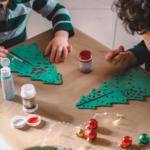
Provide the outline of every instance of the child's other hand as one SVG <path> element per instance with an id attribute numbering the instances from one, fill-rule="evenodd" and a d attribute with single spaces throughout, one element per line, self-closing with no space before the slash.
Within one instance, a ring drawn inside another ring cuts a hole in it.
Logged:
<path id="1" fill-rule="evenodd" d="M 119 48 L 115 50 L 109 51 L 105 58 L 108 63 L 113 66 L 119 68 L 124 68 L 129 67 L 131 62 L 130 63 L 131 59 L 130 55 L 132 55 L 132 54 L 134 55 L 133 53 L 129 51 L 129 55 L 121 54 L 118 53 L 123 52 L 124 52 L 124 48 L 125 47 L 121 46 Z"/>
<path id="2" fill-rule="evenodd" d="M 2 46 L 0 46 L 0 61 L 3 57 L 7 57 L 8 52 L 9 51 L 3 48 L 5 47 Z"/>
<path id="3" fill-rule="evenodd" d="M 44 56 L 46 56 L 49 52 L 50 51 L 51 51 L 50 58 L 50 62 L 54 62 L 59 63 L 61 56 L 62 55 L 63 55 L 62 60 L 62 61 L 66 61 L 68 53 L 70 53 L 72 50 L 72 45 L 71 47 L 68 43 L 68 34 L 70 34 L 66 31 L 60 30 L 62 31 L 57 31 L 54 38 L 48 45 L 46 48 L 45 53 L 44 51 Z"/>

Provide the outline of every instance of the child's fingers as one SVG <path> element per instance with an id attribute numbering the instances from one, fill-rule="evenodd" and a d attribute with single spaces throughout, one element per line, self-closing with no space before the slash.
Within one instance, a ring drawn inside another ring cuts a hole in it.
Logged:
<path id="1" fill-rule="evenodd" d="M 124 47 L 122 46 L 119 47 L 119 48 L 115 50 L 109 51 L 105 58 L 107 62 L 108 61 L 110 64 L 114 58 L 115 57 L 117 57 L 115 56 L 119 54 L 119 53 L 124 51 Z"/>
<path id="2" fill-rule="evenodd" d="M 130 65 L 129 64 L 130 61 L 128 56 L 125 57 L 121 60 L 120 65 L 125 68 Z"/>
<path id="3" fill-rule="evenodd" d="M 121 45 L 118 49 L 110 51 L 109 53 L 113 56 L 115 56 L 119 54 L 119 53 L 124 51 L 124 47 L 122 46 Z"/>
<path id="4" fill-rule="evenodd" d="M 114 57 L 119 54 L 118 50 L 111 50 L 113 51 L 109 51 L 105 58 L 107 62 L 108 61 L 110 63 L 111 63 Z"/>
<path id="5" fill-rule="evenodd" d="M 57 48 L 57 52 L 55 62 L 58 63 L 60 59 L 62 51 L 62 46 L 60 46 Z"/>
<path id="6" fill-rule="evenodd" d="M 68 53 L 70 53 L 72 52 L 72 46 L 70 44 L 68 47 L 67 45 Z"/>
<path id="7" fill-rule="evenodd" d="M 7 55 L 3 53 L 0 53 L 0 57 L 7 57 Z"/>
<path id="8" fill-rule="evenodd" d="M 53 62 L 54 60 L 57 49 L 57 47 L 52 47 L 51 55 L 50 58 L 50 62 Z"/>
<path id="9" fill-rule="evenodd" d="M 4 49 L 4 47 L 0 47 L 0 52 L 6 54 L 8 54 L 8 50 Z"/>
<path id="10" fill-rule="evenodd" d="M 44 52 L 44 56 L 46 56 L 49 52 L 50 51 L 52 46 L 51 42 L 50 41 L 46 48 Z"/>
<path id="11" fill-rule="evenodd" d="M 66 61 L 68 53 L 69 50 L 65 47 L 63 47 L 63 59 L 61 60 Z"/>
<path id="12" fill-rule="evenodd" d="M 123 46 L 120 46 L 118 49 L 119 52 L 124 52 L 125 51 Z"/>
<path id="13" fill-rule="evenodd" d="M 115 66 L 121 64 L 122 60 L 123 59 L 127 56 L 125 55 L 118 55 L 115 57 L 114 58 L 111 63 L 114 67 Z"/>

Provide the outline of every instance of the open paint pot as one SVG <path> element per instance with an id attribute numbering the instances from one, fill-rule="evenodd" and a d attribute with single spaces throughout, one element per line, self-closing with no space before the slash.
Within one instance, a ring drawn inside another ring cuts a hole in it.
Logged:
<path id="1" fill-rule="evenodd" d="M 93 69 L 93 61 L 91 52 L 87 50 L 84 50 L 80 52 L 79 55 L 79 68 L 81 72 L 86 73 L 90 73 Z"/>
<path id="2" fill-rule="evenodd" d="M 35 127 L 39 125 L 41 122 L 41 117 L 39 115 L 33 114 L 31 115 L 30 115 L 26 118 L 22 116 L 18 116 L 14 117 L 11 121 L 11 125 L 16 128 L 23 128 L 26 124 L 31 127 Z"/>
<path id="3" fill-rule="evenodd" d="M 30 115 L 25 119 L 27 120 L 27 124 L 32 127 L 38 126 L 41 122 L 41 117 L 37 115 L 32 114 L 34 115 Z"/>

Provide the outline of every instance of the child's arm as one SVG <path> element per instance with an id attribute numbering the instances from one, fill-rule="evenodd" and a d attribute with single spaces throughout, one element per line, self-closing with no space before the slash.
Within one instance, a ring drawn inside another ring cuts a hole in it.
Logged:
<path id="1" fill-rule="evenodd" d="M 48 45 L 45 51 L 45 55 L 47 55 L 51 49 L 51 54 L 50 61 L 53 62 L 54 60 L 56 61 L 54 62 L 59 62 L 61 54 L 62 54 L 63 51 L 63 61 L 65 61 L 67 57 L 68 52 L 70 52 L 71 46 L 69 46 L 68 41 L 68 37 L 70 37 L 74 35 L 74 30 L 71 22 L 69 13 L 67 9 L 66 8 L 55 1 L 51 0 L 35 0 L 32 7 L 36 12 L 40 14 L 44 17 L 48 19 L 50 21 L 52 21 L 53 26 L 54 38 Z M 55 54 L 56 56 L 56 60 L 55 58 Z"/>
<path id="2" fill-rule="evenodd" d="M 138 64 L 138 61 L 135 55 L 130 51 L 129 50 L 129 55 L 120 55 L 119 53 L 124 51 L 124 47 L 122 46 L 121 45 L 118 49 L 107 52 L 109 53 L 107 54 L 105 60 L 106 58 L 106 62 L 107 60 L 109 64 L 115 67 L 120 68 L 126 68 L 130 66 L 133 66 Z"/>

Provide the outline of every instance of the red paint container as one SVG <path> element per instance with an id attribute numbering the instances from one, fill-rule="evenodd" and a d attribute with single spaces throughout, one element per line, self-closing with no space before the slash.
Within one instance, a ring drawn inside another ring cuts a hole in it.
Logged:
<path id="1" fill-rule="evenodd" d="M 79 68 L 81 72 L 86 73 L 90 73 L 93 69 L 93 63 L 92 56 L 91 52 L 87 50 L 84 50 L 80 52 L 79 55 Z"/>
<path id="2" fill-rule="evenodd" d="M 35 123 L 39 122 L 39 118 L 37 117 L 33 117 L 29 119 L 28 122 L 29 123 Z"/>
<path id="3" fill-rule="evenodd" d="M 38 126 L 41 122 L 41 117 L 35 114 L 31 115 L 30 115 L 25 119 L 27 120 L 27 124 L 32 127 Z"/>

